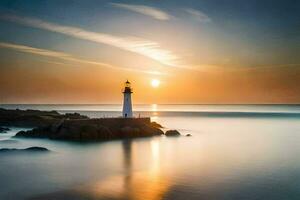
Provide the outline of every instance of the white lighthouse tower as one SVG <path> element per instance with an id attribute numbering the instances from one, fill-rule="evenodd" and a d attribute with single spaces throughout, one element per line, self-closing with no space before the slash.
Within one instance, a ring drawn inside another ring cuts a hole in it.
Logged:
<path id="1" fill-rule="evenodd" d="M 132 91 L 130 82 L 127 80 L 125 83 L 125 87 L 123 91 L 124 96 L 123 103 L 123 109 L 122 116 L 125 118 L 129 118 L 133 117 L 132 110 L 132 106 L 131 95 Z"/>

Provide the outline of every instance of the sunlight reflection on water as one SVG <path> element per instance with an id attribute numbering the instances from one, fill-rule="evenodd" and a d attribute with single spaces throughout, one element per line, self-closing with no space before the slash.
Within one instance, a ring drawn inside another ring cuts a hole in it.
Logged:
<path id="1" fill-rule="evenodd" d="M 16 128 L 7 134 L 0 135 L 2 140 L 16 140 L 16 143 L 0 143 L 1 148 L 7 147 L 22 148 L 33 146 L 41 146 L 51 149 L 52 153 L 44 154 L 0 155 L 0 199 L 137 199 L 161 200 L 166 199 L 229 199 L 277 199 L 297 199 L 300 195 L 300 161 L 299 157 L 300 149 L 300 118 L 273 117 L 211 117 L 178 115 L 170 116 L 160 115 L 158 110 L 158 115 L 151 118 L 169 129 L 178 129 L 183 134 L 191 133 L 193 137 L 183 137 L 175 138 L 159 137 L 85 144 L 52 141 L 50 140 L 9 138 L 17 132 Z"/>

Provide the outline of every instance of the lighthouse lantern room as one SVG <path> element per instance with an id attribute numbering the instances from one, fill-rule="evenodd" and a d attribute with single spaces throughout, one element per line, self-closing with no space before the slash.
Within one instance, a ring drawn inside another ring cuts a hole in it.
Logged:
<path id="1" fill-rule="evenodd" d="M 123 91 L 124 96 L 123 103 L 123 109 L 122 116 L 125 118 L 129 118 L 133 117 L 132 110 L 132 103 L 131 98 L 132 90 L 130 82 L 127 80 L 125 83 L 125 87 Z"/>

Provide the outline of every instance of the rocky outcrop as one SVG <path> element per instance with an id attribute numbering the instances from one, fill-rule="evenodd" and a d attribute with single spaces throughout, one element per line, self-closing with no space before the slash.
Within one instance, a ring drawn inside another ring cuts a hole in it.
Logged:
<path id="1" fill-rule="evenodd" d="M 169 130 L 167 131 L 166 131 L 165 135 L 168 136 L 180 136 L 181 134 L 176 130 Z"/>
<path id="2" fill-rule="evenodd" d="M 64 140 L 87 141 L 97 141 L 117 139 L 128 138 L 145 137 L 149 137 L 164 134 L 161 130 L 152 125 L 149 118 L 106 118 L 104 119 L 91 119 L 73 120 L 69 119 L 54 123 L 51 125 L 38 127 L 33 129 L 29 131 L 22 131 L 17 133 L 15 137 L 47 138 L 57 140 Z"/>
<path id="3" fill-rule="evenodd" d="M 37 127 L 28 131 L 21 131 L 16 134 L 16 137 L 45 138 L 57 140 L 95 141 L 108 140 L 125 138 L 146 137 L 161 135 L 164 133 L 159 129 L 163 126 L 155 122 L 151 122 L 150 118 L 109 118 L 91 119 L 85 116 L 83 116 L 77 113 L 73 113 L 61 114 L 55 111 L 24 110 L 8 110 L 0 108 L 0 125 L 6 126 Z"/>
<path id="4" fill-rule="evenodd" d="M 50 111 L 28 110 L 20 110 L 18 109 L 14 110 L 4 109 L 0 108 L 0 126 L 5 126 L 26 127 L 35 127 L 49 125 L 55 123 L 57 123 L 64 119 L 88 119 L 88 117 L 81 115 L 77 113 L 73 113 L 61 114 L 56 111 Z"/>

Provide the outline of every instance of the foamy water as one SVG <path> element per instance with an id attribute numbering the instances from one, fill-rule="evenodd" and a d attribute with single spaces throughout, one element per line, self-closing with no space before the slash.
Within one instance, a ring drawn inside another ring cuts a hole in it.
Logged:
<path id="1" fill-rule="evenodd" d="M 174 105 L 139 105 L 135 107 L 136 115 L 151 116 L 153 120 L 164 125 L 166 129 L 177 129 L 183 134 L 192 134 L 192 137 L 185 137 L 173 138 L 159 137 L 84 144 L 37 139 L 21 139 L 11 138 L 19 129 L 13 128 L 8 134 L 0 134 L 0 148 L 24 148 L 32 146 L 41 146 L 50 149 L 51 153 L 44 153 L 0 154 L 0 199 L 147 199 L 151 200 L 168 199 L 254 199 L 299 199 L 300 193 L 300 106 L 240 106 Z M 121 105 L 4 105 L 0 107 L 27 109 L 58 110 L 62 112 L 75 111 L 93 117 L 107 117 L 120 115 Z"/>

